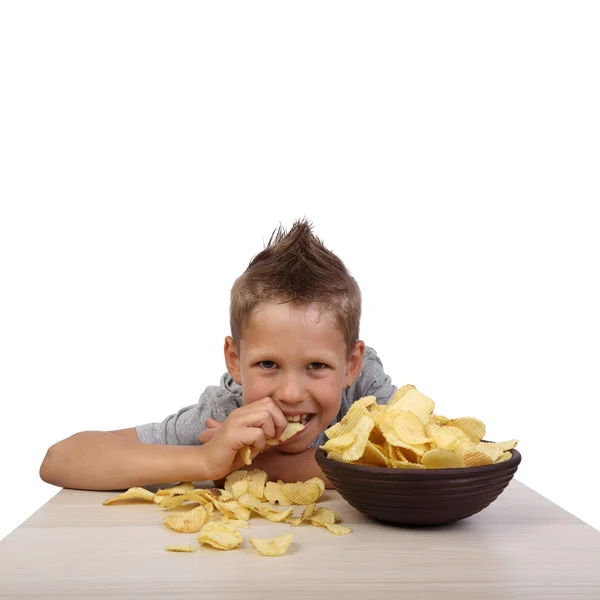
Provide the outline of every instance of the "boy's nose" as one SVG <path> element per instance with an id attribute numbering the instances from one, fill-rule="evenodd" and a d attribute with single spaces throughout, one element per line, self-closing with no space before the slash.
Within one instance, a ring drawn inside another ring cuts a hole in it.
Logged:
<path id="1" fill-rule="evenodd" d="M 286 377 L 282 382 L 278 390 L 277 397 L 282 403 L 293 404 L 301 402 L 305 399 L 305 394 L 295 377 Z"/>

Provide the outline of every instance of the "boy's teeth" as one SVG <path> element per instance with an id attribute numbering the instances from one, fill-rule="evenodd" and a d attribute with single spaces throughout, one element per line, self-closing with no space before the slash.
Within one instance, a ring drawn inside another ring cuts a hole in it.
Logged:
<path id="1" fill-rule="evenodd" d="M 306 423 L 309 419 L 309 415 L 305 414 L 302 415 L 288 416 L 287 419 L 288 422 L 297 422 Z"/>

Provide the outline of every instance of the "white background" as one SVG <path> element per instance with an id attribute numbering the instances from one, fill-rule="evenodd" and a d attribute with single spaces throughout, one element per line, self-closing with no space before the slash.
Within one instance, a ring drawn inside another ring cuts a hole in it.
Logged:
<path id="1" fill-rule="evenodd" d="M 518 439 L 523 461 L 516 478 L 599 529 L 600 516 L 595 497 L 598 456 L 600 301 L 598 289 L 599 108 L 599 8 L 594 2 L 426 2 L 252 2 L 205 3 L 105 2 L 5 2 L 0 9 L 0 269 L 0 348 L 1 456 L 0 537 L 4 537 L 59 490 L 39 480 L 38 469 L 48 447 L 78 431 L 118 429 L 158 420 L 195 401 L 207 385 L 217 384 L 225 368 L 221 347 L 228 330 L 229 288 L 277 226 L 307 215 L 323 242 L 343 259 L 363 290 L 362 339 L 375 348 L 396 385 L 411 382 L 436 401 L 436 412 L 452 416 L 473 415 L 488 423 L 488 440 Z"/>

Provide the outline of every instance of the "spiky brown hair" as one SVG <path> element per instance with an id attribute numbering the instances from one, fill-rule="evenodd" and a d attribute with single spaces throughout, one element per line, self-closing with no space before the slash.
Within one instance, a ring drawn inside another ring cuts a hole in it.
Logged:
<path id="1" fill-rule="evenodd" d="M 288 234 L 281 225 L 273 233 L 265 249 L 253 258 L 245 272 L 237 278 L 231 290 L 230 311 L 231 334 L 236 343 L 240 338 L 249 318 L 260 302 L 268 300 L 278 300 L 282 303 L 290 303 L 295 307 L 303 307 L 317 302 L 322 312 L 333 312 L 346 342 L 348 357 L 359 337 L 359 328 L 361 312 L 361 297 L 360 288 L 343 263 L 334 253 L 328 250 L 312 232 L 312 224 L 304 219 L 294 222 Z"/>

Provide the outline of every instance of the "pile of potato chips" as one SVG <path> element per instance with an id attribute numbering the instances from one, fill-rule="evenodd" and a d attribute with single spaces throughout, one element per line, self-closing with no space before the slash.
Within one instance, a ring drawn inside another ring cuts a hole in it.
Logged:
<path id="1" fill-rule="evenodd" d="M 510 451 L 518 444 L 517 440 L 495 443 L 481 441 L 487 431 L 484 423 L 472 416 L 453 419 L 434 414 L 435 403 L 412 385 L 408 384 L 399 389 L 387 405 L 377 405 L 375 396 L 367 396 L 353 403 L 348 412 L 341 421 L 325 431 L 328 441 L 320 447 L 326 452 L 329 459 L 350 463 L 381 467 L 412 469 L 441 469 L 484 466 L 507 460 L 512 456 Z"/>
<path id="2" fill-rule="evenodd" d="M 251 515 L 255 514 L 275 523 L 286 522 L 295 528 L 305 521 L 315 526 L 325 528 L 336 535 L 347 535 L 353 531 L 340 523 L 339 515 L 324 507 L 317 507 L 316 503 L 325 491 L 324 483 L 319 477 L 298 483 L 267 482 L 267 474 L 260 469 L 234 471 L 225 479 L 225 490 L 195 488 L 191 482 L 184 482 L 171 488 L 160 490 L 155 494 L 144 488 L 135 487 L 107 500 L 103 504 L 108 505 L 125 500 L 139 499 L 154 503 L 164 509 L 171 509 L 185 505 L 198 504 L 189 510 L 172 514 L 163 518 L 164 525 L 174 531 L 182 533 L 198 533 L 197 542 L 222 550 L 230 550 L 238 547 L 244 542 L 240 529 L 248 528 Z M 293 534 L 288 534 L 269 539 L 248 539 L 258 552 L 266 556 L 279 556 L 285 553 L 292 542 Z M 166 546 L 167 551 L 194 552 L 195 546 Z M 294 505 L 305 505 L 301 516 L 294 516 Z M 279 505 L 288 507 L 280 511 Z"/>

